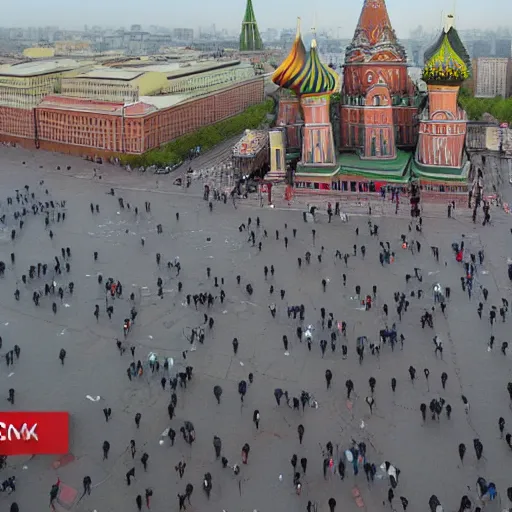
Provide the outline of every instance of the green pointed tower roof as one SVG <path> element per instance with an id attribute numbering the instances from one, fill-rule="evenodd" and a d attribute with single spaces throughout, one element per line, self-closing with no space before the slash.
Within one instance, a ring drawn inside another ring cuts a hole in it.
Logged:
<path id="1" fill-rule="evenodd" d="M 252 3 L 252 0 L 247 0 L 245 15 L 242 23 L 242 27 L 240 37 L 240 51 L 244 52 L 251 51 L 260 51 L 263 49 L 263 45 L 257 24 Z"/>

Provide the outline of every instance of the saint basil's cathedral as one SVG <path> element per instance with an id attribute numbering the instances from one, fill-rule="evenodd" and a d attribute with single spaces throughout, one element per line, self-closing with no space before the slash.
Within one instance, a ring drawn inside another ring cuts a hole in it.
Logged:
<path id="1" fill-rule="evenodd" d="M 352 42 L 346 49 L 342 84 L 336 72 L 321 61 L 315 39 L 307 52 L 302 39 L 299 23 L 295 40 L 289 54 L 273 74 L 272 79 L 279 88 L 279 107 L 276 126 L 270 133 L 271 171 L 265 179 L 277 181 L 293 176 L 293 193 L 315 192 L 328 194 L 334 191 L 360 194 L 381 192 L 390 187 L 408 193 L 418 201 L 467 201 L 469 163 L 465 150 L 467 116 L 458 103 L 459 89 L 470 73 L 470 58 L 454 26 L 453 16 L 448 16 L 439 37 L 425 55 L 423 78 L 427 85 L 427 93 L 420 93 L 408 74 L 407 56 L 392 27 L 384 0 L 365 0 Z"/>

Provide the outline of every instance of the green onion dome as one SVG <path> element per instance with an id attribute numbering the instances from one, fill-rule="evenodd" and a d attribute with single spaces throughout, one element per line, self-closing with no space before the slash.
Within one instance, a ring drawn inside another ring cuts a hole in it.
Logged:
<path id="1" fill-rule="evenodd" d="M 333 93 L 339 88 L 339 78 L 336 72 L 322 63 L 318 54 L 317 45 L 316 40 L 313 39 L 308 57 L 303 70 L 296 80 L 300 83 L 300 94 L 306 95 L 311 94 Z"/>
<path id="2" fill-rule="evenodd" d="M 423 80 L 428 83 L 431 82 L 459 83 L 469 78 L 470 74 L 471 64 L 470 58 L 456 30 L 452 25 L 453 21 L 453 17 L 448 17 L 448 21 L 442 33 L 436 42 L 425 54 L 425 65 L 423 71 Z"/>

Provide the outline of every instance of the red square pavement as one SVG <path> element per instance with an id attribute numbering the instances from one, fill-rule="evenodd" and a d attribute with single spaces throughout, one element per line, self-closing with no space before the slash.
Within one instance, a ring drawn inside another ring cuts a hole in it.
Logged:
<path id="1" fill-rule="evenodd" d="M 61 483 L 60 485 L 60 489 L 58 498 L 58 502 L 60 505 L 68 510 L 72 508 L 77 498 L 78 492 L 77 490 L 65 484 Z"/>

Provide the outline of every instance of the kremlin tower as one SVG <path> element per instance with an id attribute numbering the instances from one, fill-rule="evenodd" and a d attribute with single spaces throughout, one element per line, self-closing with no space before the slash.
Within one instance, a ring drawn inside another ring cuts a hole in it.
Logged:
<path id="1" fill-rule="evenodd" d="M 249 52 L 260 51 L 264 48 L 257 24 L 252 3 L 252 0 L 247 0 L 246 9 L 242 25 L 240 37 L 239 50 L 242 52 Z"/>
<path id="2" fill-rule="evenodd" d="M 341 118 L 342 150 L 358 150 L 361 158 L 379 160 L 385 159 L 390 160 L 397 157 L 396 147 L 413 148 L 416 140 L 415 117 L 418 101 L 414 85 L 408 75 L 406 52 L 398 41 L 391 24 L 384 0 L 365 0 L 353 39 L 346 51 L 342 92 Z"/>

